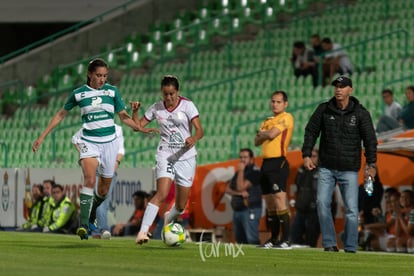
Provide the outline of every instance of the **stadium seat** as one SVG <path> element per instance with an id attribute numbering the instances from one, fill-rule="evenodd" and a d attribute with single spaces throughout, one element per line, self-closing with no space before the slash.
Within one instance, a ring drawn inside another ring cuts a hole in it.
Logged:
<path id="1" fill-rule="evenodd" d="M 118 56 L 117 52 L 113 51 L 106 52 L 105 59 L 109 67 L 114 68 L 118 67 Z"/>
<path id="2" fill-rule="evenodd" d="M 162 50 L 162 59 L 166 60 L 174 58 L 176 53 L 175 52 L 175 44 L 174 46 L 173 42 L 169 41 L 164 44 Z"/>
<path id="3" fill-rule="evenodd" d="M 130 56 L 129 54 L 128 63 L 127 65 L 129 69 L 133 68 L 137 68 L 142 66 L 142 59 L 138 51 L 134 51 Z"/>

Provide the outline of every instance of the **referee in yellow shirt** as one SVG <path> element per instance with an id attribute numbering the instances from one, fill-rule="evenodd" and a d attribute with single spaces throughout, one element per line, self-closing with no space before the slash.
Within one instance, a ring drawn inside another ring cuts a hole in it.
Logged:
<path id="1" fill-rule="evenodd" d="M 271 238 L 259 247 L 264 248 L 287 249 L 291 249 L 289 241 L 290 224 L 289 211 L 287 205 L 286 187 L 290 169 L 286 156 L 289 144 L 292 136 L 294 125 L 294 121 L 293 116 L 285 111 L 288 105 L 288 98 L 286 93 L 282 91 L 275 91 L 271 96 L 270 105 L 273 115 L 264 120 L 255 137 L 254 142 L 256 146 L 262 145 L 262 151 L 263 163 L 261 168 L 260 179 L 262 189 L 262 193 L 265 199 L 267 208 L 268 225 L 271 229 Z M 279 230 L 281 226 L 283 232 L 279 241 Z"/>

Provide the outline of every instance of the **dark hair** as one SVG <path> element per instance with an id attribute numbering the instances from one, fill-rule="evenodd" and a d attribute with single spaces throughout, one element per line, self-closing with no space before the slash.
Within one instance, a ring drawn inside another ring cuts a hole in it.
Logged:
<path id="1" fill-rule="evenodd" d="M 414 86 L 412 85 L 408 86 L 407 85 L 406 89 L 411 90 L 414 94 Z"/>
<path id="2" fill-rule="evenodd" d="M 162 78 L 161 83 L 161 87 L 166 86 L 174 86 L 174 87 L 178 92 L 179 88 L 179 82 L 177 77 L 172 75 L 166 75 Z"/>
<path id="3" fill-rule="evenodd" d="M 401 192 L 407 194 L 410 198 L 410 203 L 414 203 L 414 191 L 413 191 L 409 189 L 406 189 Z"/>
<path id="4" fill-rule="evenodd" d="M 399 193 L 397 189 L 393 187 L 388 187 L 390 188 L 385 189 L 384 193 L 391 194 L 389 195 L 397 194 Z"/>
<path id="5" fill-rule="evenodd" d="M 134 192 L 132 196 L 135 197 L 142 198 L 140 199 L 144 199 L 149 195 L 144 191 L 139 190 L 139 191 Z"/>
<path id="6" fill-rule="evenodd" d="M 304 42 L 300 41 L 296 41 L 295 43 L 294 41 L 293 47 L 296 48 L 301 49 L 305 49 L 305 45 Z"/>
<path id="7" fill-rule="evenodd" d="M 391 89 L 384 89 L 382 92 L 382 94 L 388 94 L 393 95 L 393 93 Z"/>
<path id="8" fill-rule="evenodd" d="M 243 148 L 238 152 L 248 152 L 250 158 L 253 158 L 254 156 L 254 155 L 253 151 L 249 148 Z"/>
<path id="9" fill-rule="evenodd" d="M 288 97 L 286 93 L 286 92 L 280 90 L 276 90 L 278 91 L 273 92 L 271 96 L 271 98 L 276 95 L 281 94 L 283 97 L 283 101 L 286 102 L 288 101 Z"/>
<path id="10" fill-rule="evenodd" d="M 50 183 L 52 187 L 57 184 L 54 182 L 56 181 L 49 179 L 47 179 L 43 181 L 43 185 L 45 183 Z"/>
<path id="11" fill-rule="evenodd" d="M 43 193 L 43 186 L 40 184 L 34 184 L 33 187 L 37 187 L 39 189 L 40 193 Z"/>
<path id="12" fill-rule="evenodd" d="M 100 58 L 96 58 L 89 62 L 87 70 L 90 73 L 95 72 L 98 67 L 103 67 L 108 68 L 108 66 L 106 62 L 102 59 Z M 90 79 L 87 75 L 87 83 L 89 86 L 90 82 Z"/>
<path id="13" fill-rule="evenodd" d="M 62 191 L 64 190 L 63 186 L 59 184 L 54 184 L 53 186 L 52 184 L 52 189 L 57 188 Z"/>
<path id="14" fill-rule="evenodd" d="M 313 34 L 312 33 L 311 38 L 316 38 L 320 39 L 320 35 L 318 34 Z"/>
<path id="15" fill-rule="evenodd" d="M 322 43 L 332 44 L 332 40 L 328 37 L 326 37 L 322 39 L 321 42 Z"/>

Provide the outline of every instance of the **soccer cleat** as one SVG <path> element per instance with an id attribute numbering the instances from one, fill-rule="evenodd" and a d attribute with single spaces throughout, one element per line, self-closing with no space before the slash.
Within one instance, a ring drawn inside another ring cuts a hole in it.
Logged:
<path id="1" fill-rule="evenodd" d="M 287 241 L 283 241 L 285 242 L 280 242 L 276 244 L 271 248 L 276 249 L 280 249 L 289 250 L 293 248 L 291 247 L 289 242 Z"/>
<path id="2" fill-rule="evenodd" d="M 81 226 L 77 229 L 76 233 L 80 238 L 82 240 L 88 240 L 88 230 L 85 226 Z"/>
<path id="3" fill-rule="evenodd" d="M 101 235 L 101 239 L 103 239 L 110 240 L 111 238 L 111 233 L 109 231 L 105 230 L 104 230 Z"/>
<path id="4" fill-rule="evenodd" d="M 92 232 L 96 230 L 97 228 L 96 220 L 93 222 L 89 222 L 89 232 Z"/>
<path id="5" fill-rule="evenodd" d="M 149 239 L 148 234 L 147 232 L 140 232 L 137 234 L 136 243 L 142 245 L 143 243 L 147 243 Z"/>
<path id="6" fill-rule="evenodd" d="M 328 247 L 324 248 L 324 251 L 327 252 L 338 252 L 339 251 L 337 247 L 338 246 L 330 246 L 332 247 Z"/>
<path id="7" fill-rule="evenodd" d="M 258 247 L 256 248 L 269 249 L 273 248 L 275 244 L 273 240 L 271 239 L 269 239 L 269 240 L 264 243 L 264 244 L 256 246 Z"/>

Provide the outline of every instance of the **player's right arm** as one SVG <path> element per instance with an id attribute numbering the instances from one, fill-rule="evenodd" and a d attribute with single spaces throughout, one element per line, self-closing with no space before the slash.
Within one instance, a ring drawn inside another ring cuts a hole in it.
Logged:
<path id="1" fill-rule="evenodd" d="M 35 152 L 36 152 L 46 136 L 63 120 L 66 115 L 68 111 L 63 108 L 57 112 L 51 120 L 46 128 L 42 133 L 36 140 L 33 144 L 32 147 L 32 151 Z"/>

